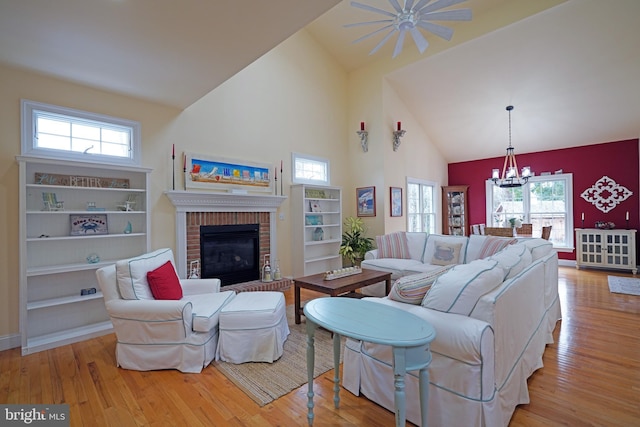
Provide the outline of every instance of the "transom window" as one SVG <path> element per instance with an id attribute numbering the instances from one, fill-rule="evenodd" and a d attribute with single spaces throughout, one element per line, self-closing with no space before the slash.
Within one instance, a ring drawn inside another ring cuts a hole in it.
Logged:
<path id="1" fill-rule="evenodd" d="M 572 174 L 558 174 L 556 175 L 549 175 L 530 177 L 528 183 L 521 187 L 509 188 L 501 188 L 497 186 L 489 179 L 486 184 L 487 196 L 486 205 L 487 225 L 494 227 L 506 227 L 511 217 L 533 225 L 533 236 L 540 237 L 543 226 L 552 226 L 551 240 L 556 248 L 573 248 L 573 243 Z"/>
<path id="2" fill-rule="evenodd" d="M 92 162 L 140 165 L 140 124 L 136 122 L 88 112 L 23 100 L 22 105 L 22 153 L 28 155 L 34 155 Z"/>
<path id="3" fill-rule="evenodd" d="M 407 231 L 412 232 L 426 232 L 433 235 L 436 231 L 436 214 L 434 194 L 436 183 L 407 177 Z"/>
<path id="4" fill-rule="evenodd" d="M 330 185 L 330 163 L 328 159 L 321 158 L 297 153 L 292 153 L 293 174 L 292 179 L 293 183 L 300 184 Z"/>

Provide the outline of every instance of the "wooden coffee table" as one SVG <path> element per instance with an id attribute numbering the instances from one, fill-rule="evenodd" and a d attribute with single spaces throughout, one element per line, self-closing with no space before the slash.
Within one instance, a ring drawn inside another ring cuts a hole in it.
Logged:
<path id="1" fill-rule="evenodd" d="M 391 289 L 391 273 L 363 268 L 361 273 L 332 280 L 324 280 L 325 273 L 317 274 L 298 278 L 294 278 L 295 316 L 295 324 L 301 324 L 301 315 L 304 314 L 301 306 L 300 293 L 301 288 L 307 289 L 319 292 L 335 297 L 382 281 L 386 281 L 386 290 L 385 294 L 388 295 Z"/>

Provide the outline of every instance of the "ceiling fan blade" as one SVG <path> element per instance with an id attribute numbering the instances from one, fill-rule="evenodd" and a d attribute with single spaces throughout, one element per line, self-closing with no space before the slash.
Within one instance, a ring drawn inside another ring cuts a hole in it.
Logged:
<path id="1" fill-rule="evenodd" d="M 390 17 L 395 18 L 396 14 L 377 8 L 364 4 L 353 1 L 352 0 L 351 5 L 351 6 L 376 13 L 382 14 Z"/>
<path id="2" fill-rule="evenodd" d="M 421 54 L 426 50 L 429 44 L 422 34 L 416 27 L 411 27 L 410 32 L 415 43 L 418 49 Z"/>
<path id="3" fill-rule="evenodd" d="M 393 28 L 370 52 L 369 55 L 375 54 L 394 33 L 398 31 L 397 29 Z"/>
<path id="4" fill-rule="evenodd" d="M 412 9 L 414 0 L 406 0 L 405 2 L 404 9 L 408 11 L 410 11 Z"/>
<path id="5" fill-rule="evenodd" d="M 353 23 L 344 25 L 345 28 L 355 27 L 367 25 L 372 24 L 376 24 L 393 22 L 394 21 L 388 19 L 386 20 L 371 21 L 365 22 Z"/>
<path id="6" fill-rule="evenodd" d="M 413 9 L 416 11 L 418 11 L 426 5 L 431 0 L 420 0 L 414 7 Z"/>
<path id="7" fill-rule="evenodd" d="M 440 25 L 433 23 L 420 21 L 415 24 L 432 33 L 437 36 L 449 41 L 451 40 L 453 33 L 453 29 Z"/>
<path id="8" fill-rule="evenodd" d="M 397 0 L 388 0 L 389 2 L 392 6 L 397 12 L 398 13 L 402 13 L 403 9 L 400 5 Z"/>
<path id="9" fill-rule="evenodd" d="M 402 50 L 405 36 L 406 32 L 406 30 L 402 29 L 399 33 L 394 50 L 392 57 L 393 58 L 394 58 L 400 54 Z"/>
<path id="10" fill-rule="evenodd" d="M 387 25 L 387 26 L 380 28 L 357 39 L 351 42 L 354 44 L 366 39 L 374 35 L 379 33 L 379 32 L 383 31 L 392 27 L 392 25 Z"/>
<path id="11" fill-rule="evenodd" d="M 468 0 L 438 0 L 426 6 L 420 10 L 416 6 L 415 10 L 419 10 L 421 13 L 425 13 L 437 10 L 451 6 L 457 4 L 467 1 Z"/>
<path id="12" fill-rule="evenodd" d="M 454 21 L 468 21 L 472 19 L 472 13 L 470 9 L 459 9 L 457 10 L 446 11 L 438 12 L 433 12 L 425 14 L 421 12 L 419 19 L 422 20 Z"/>

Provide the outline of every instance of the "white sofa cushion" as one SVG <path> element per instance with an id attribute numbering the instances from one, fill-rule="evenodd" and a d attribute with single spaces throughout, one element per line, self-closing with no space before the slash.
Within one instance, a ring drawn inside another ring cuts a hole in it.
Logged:
<path id="1" fill-rule="evenodd" d="M 154 299 L 147 280 L 147 272 L 157 269 L 168 261 L 175 266 L 172 250 L 168 248 L 163 248 L 152 252 L 128 259 L 120 260 L 116 262 L 116 274 L 118 286 L 122 299 L 135 300 L 137 299 L 150 300 Z"/>
<path id="2" fill-rule="evenodd" d="M 472 311 L 479 299 L 502 283 L 505 273 L 496 260 L 477 260 L 467 264 L 457 265 L 437 279 L 426 294 L 422 303 L 424 307 L 440 311 L 460 314 L 468 316 Z"/>
<path id="3" fill-rule="evenodd" d="M 214 293 L 183 296 L 183 301 L 188 301 L 192 304 L 193 322 L 192 329 L 197 332 L 207 332 L 218 326 L 220 313 L 223 307 L 235 298 L 235 291 L 224 291 Z"/>
<path id="4" fill-rule="evenodd" d="M 405 235 L 407 241 L 407 245 L 409 250 L 410 258 L 414 260 L 421 261 L 423 258 L 427 236 L 427 233 L 423 232 L 406 232 Z"/>
<path id="5" fill-rule="evenodd" d="M 415 274 L 404 276 L 396 280 L 388 296 L 392 300 L 405 303 L 419 305 L 422 301 L 426 293 L 437 278 L 448 271 L 454 265 L 442 266 L 430 272 Z"/>
<path id="6" fill-rule="evenodd" d="M 409 259 L 375 258 L 377 259 L 370 259 L 362 261 L 361 267 L 366 268 L 370 268 L 375 270 L 388 272 L 392 273 L 392 280 L 405 275 L 404 270 L 410 270 L 416 267 L 423 265 L 420 261 Z"/>
<path id="7" fill-rule="evenodd" d="M 497 261 L 503 269 L 505 273 L 504 281 L 516 275 L 522 271 L 532 263 L 532 256 L 530 251 L 526 245 L 520 244 L 515 245 L 510 245 L 496 254 L 488 258 L 488 259 Z"/>
<path id="8" fill-rule="evenodd" d="M 405 234 L 405 232 L 394 232 L 392 233 L 379 236 L 376 236 L 376 244 L 378 251 L 378 258 L 410 259 L 410 255 Z"/>
<path id="9" fill-rule="evenodd" d="M 538 238 L 533 238 L 529 239 L 521 239 L 521 243 L 528 247 L 531 251 L 533 262 L 547 255 L 552 252 L 553 248 L 553 244 L 549 241 L 544 239 Z"/>
<path id="10" fill-rule="evenodd" d="M 468 237 L 462 236 L 438 235 L 431 234 L 427 236 L 422 262 L 428 264 L 432 264 L 432 261 L 436 252 L 436 242 L 448 244 L 461 244 L 459 255 L 459 262 L 464 262 L 466 255 L 468 241 Z"/>

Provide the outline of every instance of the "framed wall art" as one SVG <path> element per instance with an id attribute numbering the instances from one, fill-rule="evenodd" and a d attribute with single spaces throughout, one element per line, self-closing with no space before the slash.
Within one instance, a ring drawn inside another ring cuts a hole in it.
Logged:
<path id="1" fill-rule="evenodd" d="M 356 188 L 357 210 L 357 217 L 372 217 L 376 216 L 376 205 L 375 186 L 367 187 Z"/>
<path id="2" fill-rule="evenodd" d="M 70 235 L 74 236 L 97 235 L 101 235 L 108 234 L 107 215 L 105 214 L 72 214 L 70 217 L 71 228 Z"/>
<path id="3" fill-rule="evenodd" d="M 390 187 L 390 217 L 400 217 L 403 215 L 403 211 L 402 202 L 403 202 L 402 195 L 402 188 L 398 187 Z"/>
<path id="4" fill-rule="evenodd" d="M 270 172 L 270 166 L 266 164 L 190 153 L 185 153 L 184 163 L 185 181 L 185 189 L 215 189 L 228 190 L 235 189 L 254 192 L 273 192 L 273 181 Z"/>

